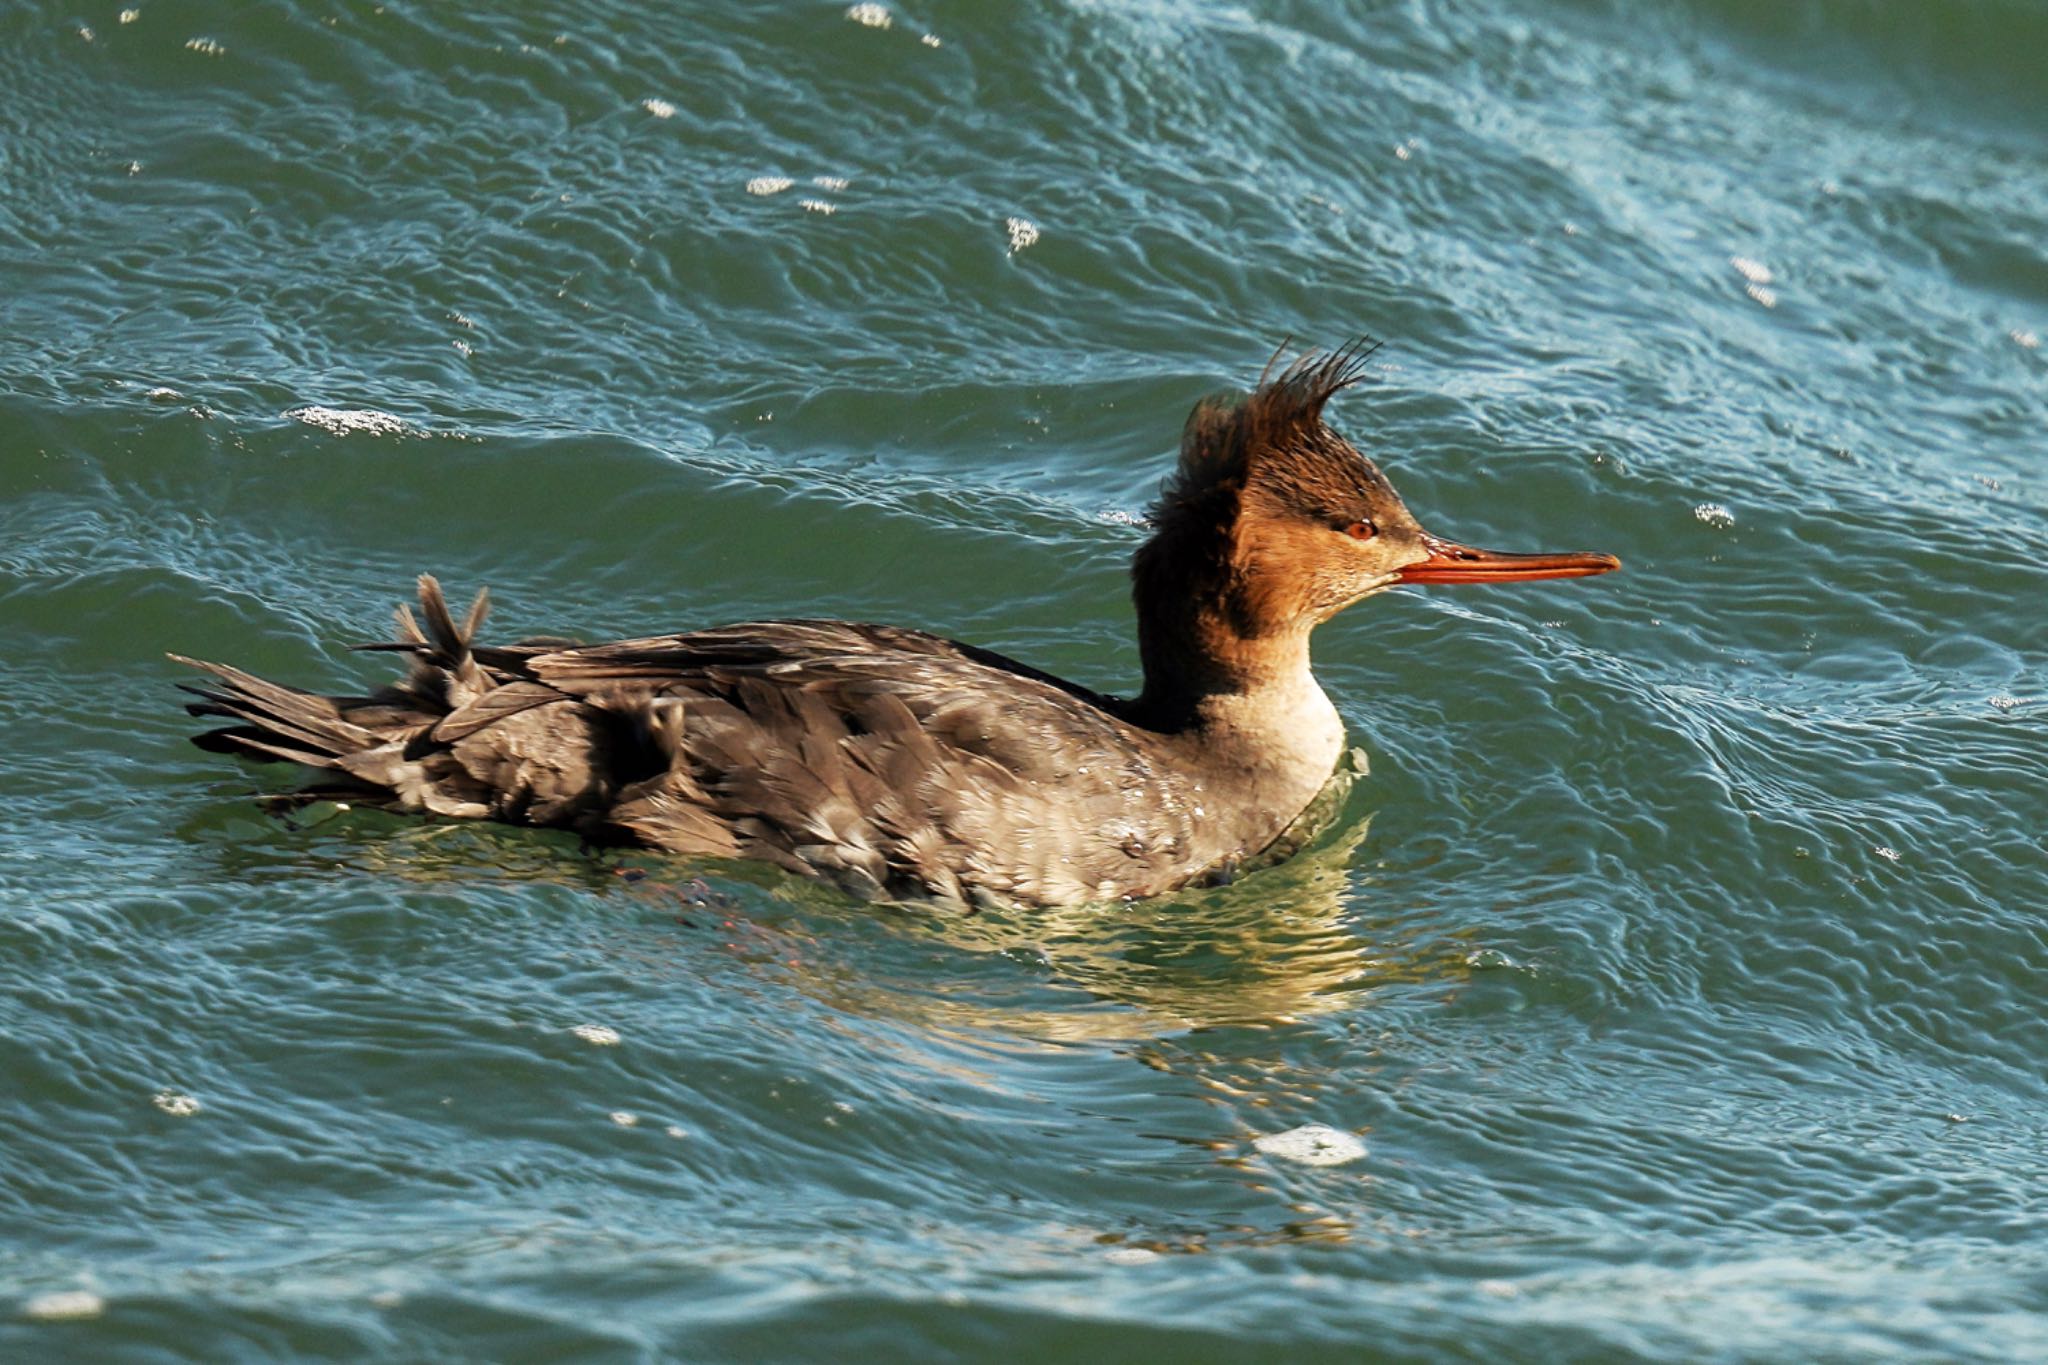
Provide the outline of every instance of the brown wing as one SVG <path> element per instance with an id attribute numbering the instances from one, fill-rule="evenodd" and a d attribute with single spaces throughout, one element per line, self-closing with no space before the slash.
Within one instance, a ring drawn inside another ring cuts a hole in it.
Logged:
<path id="1" fill-rule="evenodd" d="M 1171 861 L 1185 822 L 1166 810 L 1174 783 L 1155 736 L 1122 722 L 1105 699 L 994 654 L 912 630 L 822 621 L 757 623 L 501 660 L 547 690 L 632 719 L 665 760 L 658 771 L 622 785 L 606 821 L 644 842 L 681 851 L 738 852 L 829 877 L 868 895 L 929 894 L 1058 902 L 1091 899 L 1109 882 L 1127 886 L 1134 867 Z M 706 818 L 731 838 L 706 848 Z M 488 695 L 464 710 L 475 716 L 494 702 Z M 442 726 L 470 724 L 460 711 Z"/>

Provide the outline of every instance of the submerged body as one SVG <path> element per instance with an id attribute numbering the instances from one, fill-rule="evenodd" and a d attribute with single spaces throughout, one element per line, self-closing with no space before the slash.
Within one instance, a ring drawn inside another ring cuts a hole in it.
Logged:
<path id="1" fill-rule="evenodd" d="M 1238 404 L 1199 406 L 1134 572 L 1146 688 L 1128 702 L 1092 692 L 989 652 L 904 628 L 809 620 L 762 622 L 592 646 L 544 640 L 492 648 L 475 643 L 484 597 L 458 626 L 431 577 L 420 580 L 424 631 L 402 607 L 396 649 L 412 656 L 407 677 L 369 697 L 321 697 L 217 665 L 193 712 L 234 722 L 199 737 L 202 746 L 316 769 L 305 796 L 338 795 L 406 810 L 574 829 L 595 841 L 639 844 L 679 853 L 759 859 L 871 896 L 1054 905 L 1158 894 L 1219 873 L 1267 849 L 1327 783 L 1345 746 L 1343 725 L 1309 670 L 1308 634 L 1341 607 L 1396 583 L 1581 576 L 1617 567 L 1602 555 L 1503 556 L 1452 545 L 1424 534 L 1374 467 L 1321 423 L 1322 405 L 1359 376 L 1365 347 L 1300 362 Z"/>

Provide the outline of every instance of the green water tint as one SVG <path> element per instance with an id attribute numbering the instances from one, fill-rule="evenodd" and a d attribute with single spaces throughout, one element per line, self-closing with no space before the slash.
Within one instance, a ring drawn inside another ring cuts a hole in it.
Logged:
<path id="1" fill-rule="evenodd" d="M 0 1029 L 12 1047 L 0 1101 L 0 1355 L 10 1359 L 2032 1359 L 2048 1354 L 2044 845 L 2048 181 L 2040 14 L 1969 0 L 1889 13 L 1836 4 L 900 8 L 872 27 L 845 8 L 158 3 L 0 17 Z M 1125 570 L 1183 417 L 1201 394 L 1247 382 L 1283 337 L 1327 346 L 1366 330 L 1391 339 L 1374 380 L 1331 411 L 1433 531 L 1481 545 L 1612 551 L 1628 570 L 1580 585 L 1388 593 L 1318 632 L 1317 670 L 1372 768 L 1296 858 L 1199 893 L 1054 917 L 869 909 L 757 869 L 595 856 L 562 836 L 319 810 L 280 823 L 255 803 L 279 778 L 190 749 L 167 649 L 334 691 L 386 677 L 390 661 L 349 654 L 430 569 L 459 597 L 489 583 L 499 631 L 611 638 L 794 613 L 923 626 L 1115 693 L 1137 681 Z"/>

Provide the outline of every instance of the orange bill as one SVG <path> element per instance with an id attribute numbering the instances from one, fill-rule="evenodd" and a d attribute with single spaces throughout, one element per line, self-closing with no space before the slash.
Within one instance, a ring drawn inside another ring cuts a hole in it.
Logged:
<path id="1" fill-rule="evenodd" d="M 1421 539 L 1430 557 L 1399 569 L 1400 581 L 1408 583 L 1443 584 L 1484 583 L 1591 576 L 1619 569 L 1620 561 L 1612 555 L 1590 552 L 1572 552 L 1524 554 L 1497 552 L 1462 545 L 1425 533 Z"/>

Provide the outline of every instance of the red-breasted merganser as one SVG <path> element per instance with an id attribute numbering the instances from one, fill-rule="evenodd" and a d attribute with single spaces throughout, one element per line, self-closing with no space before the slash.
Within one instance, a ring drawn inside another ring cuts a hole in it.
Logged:
<path id="1" fill-rule="evenodd" d="M 1602 574 L 1620 565 L 1605 553 L 1507 554 L 1464 547 L 1425 533 L 1376 467 L 1322 421 L 1327 402 L 1360 379 L 1373 347 L 1365 342 L 1299 360 L 1242 398 L 1199 403 L 1132 569 L 1144 688 L 1130 701 L 1097 693 L 985 650 L 909 629 L 825 620 L 773 620 L 590 646 L 541 639 L 490 648 L 474 642 L 487 594 L 456 624 L 431 576 L 418 583 L 425 628 L 401 605 L 396 643 L 368 647 L 410 654 L 409 675 L 367 697 L 325 697 L 270 683 L 228 666 L 185 660 L 216 675 L 189 711 L 234 722 L 195 738 L 201 747 L 316 769 L 300 799 L 345 798 L 399 810 L 574 829 L 596 842 L 769 862 L 873 898 L 1051 905 L 1152 896 L 1212 877 L 1267 849 L 1325 786 L 1345 749 L 1344 725 L 1310 671 L 1310 632 L 1352 603 L 1399 584 L 1505 582 Z"/>

